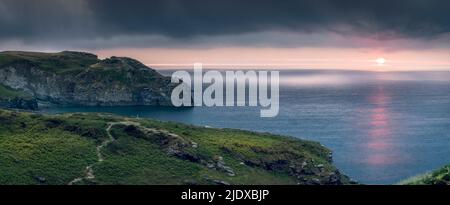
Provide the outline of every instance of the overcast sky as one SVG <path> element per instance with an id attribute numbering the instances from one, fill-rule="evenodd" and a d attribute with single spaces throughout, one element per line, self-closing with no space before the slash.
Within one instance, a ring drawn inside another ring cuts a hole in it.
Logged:
<path id="1" fill-rule="evenodd" d="M 135 57 L 147 64 L 155 66 L 184 66 L 197 61 L 216 66 L 233 65 L 248 65 L 287 68 L 319 68 L 417 70 L 418 69 L 434 70 L 450 69 L 450 0 L 383 0 L 373 1 L 351 0 L 305 0 L 301 1 L 285 0 L 152 0 L 148 1 L 100 0 L 0 0 L 0 50 L 27 50 L 44 51 L 79 50 L 95 52 L 102 57 L 115 55 Z M 385 58 L 387 61 L 383 68 L 375 67 L 374 60 L 378 58 Z"/>

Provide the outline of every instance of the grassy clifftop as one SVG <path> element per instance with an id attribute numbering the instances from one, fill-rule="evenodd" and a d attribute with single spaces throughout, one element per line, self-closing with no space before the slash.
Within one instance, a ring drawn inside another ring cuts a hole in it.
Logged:
<path id="1" fill-rule="evenodd" d="M 47 115 L 0 110 L 0 177 L 0 184 L 344 184 L 349 183 L 348 178 L 340 173 L 331 163 L 330 151 L 317 143 L 286 137 L 238 130 L 205 128 L 175 123 L 127 118 L 103 114 L 68 114 L 51 116 Z"/>
<path id="2" fill-rule="evenodd" d="M 441 168 L 430 173 L 419 176 L 406 180 L 403 182 L 401 182 L 401 184 L 412 185 L 450 185 L 450 165 L 448 165 Z"/>
<path id="3" fill-rule="evenodd" d="M 38 67 L 43 70 L 60 73 L 77 70 L 82 70 L 88 67 L 93 64 L 100 62 L 96 55 L 88 53 L 81 52 L 77 52 L 65 51 L 57 53 L 26 52 L 22 51 L 7 51 L 3 52 L 0 52 L 0 65 L 6 66 L 7 65 L 13 65 L 17 63 L 26 62 Z"/>
<path id="4" fill-rule="evenodd" d="M 46 104 L 65 105 L 106 106 L 137 105 L 157 105 L 172 106 L 170 98 L 172 89 L 179 84 L 171 83 L 170 78 L 162 75 L 138 61 L 127 57 L 112 57 L 100 60 L 96 55 L 84 52 L 66 51 L 55 53 L 48 53 L 13 51 L 0 52 L 0 84 L 28 94 L 37 100 Z"/>

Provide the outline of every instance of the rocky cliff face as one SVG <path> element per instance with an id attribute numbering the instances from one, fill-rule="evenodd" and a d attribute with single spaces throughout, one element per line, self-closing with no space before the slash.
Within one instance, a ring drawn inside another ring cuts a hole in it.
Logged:
<path id="1" fill-rule="evenodd" d="M 162 76 L 154 70 L 133 59 L 118 57 L 113 57 L 103 60 L 99 60 L 95 55 L 86 53 L 76 52 L 46 53 L 14 52 L 2 52 L 0 55 L 0 84 L 28 93 L 38 100 L 60 105 L 114 106 L 119 105 L 160 105 L 171 106 L 170 96 L 172 90 L 176 85 L 170 83 L 170 78 Z"/>
<path id="2" fill-rule="evenodd" d="M 19 109 L 31 110 L 35 110 L 38 108 L 38 104 L 36 100 L 34 99 L 27 99 L 16 97 L 15 98 L 9 99 L 0 98 L 0 107 L 4 108 Z"/>
<path id="3" fill-rule="evenodd" d="M 35 98 L 28 94 L 19 90 L 16 90 L 6 86 L 0 84 L 0 107 L 2 108 L 21 109 L 34 110 L 38 108 L 38 104 Z"/>

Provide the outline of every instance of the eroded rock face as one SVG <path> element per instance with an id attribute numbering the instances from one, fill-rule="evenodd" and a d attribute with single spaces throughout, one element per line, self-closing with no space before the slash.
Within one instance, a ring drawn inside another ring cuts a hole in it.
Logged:
<path id="1" fill-rule="evenodd" d="M 320 158 L 328 160 L 323 162 L 316 161 L 312 158 L 307 158 L 302 154 L 301 150 L 306 148 L 304 147 L 298 147 L 296 150 L 284 149 L 284 146 L 266 148 L 260 147 L 250 147 L 251 153 L 252 154 L 239 152 L 240 149 L 235 149 L 241 145 L 235 145 L 231 146 L 222 146 L 221 148 L 223 151 L 240 159 L 245 166 L 262 168 L 273 172 L 286 173 L 291 176 L 294 177 L 299 185 L 332 185 L 353 184 L 354 182 L 331 165 L 332 161 L 331 152 L 324 148 L 315 154 L 324 155 Z"/>
<path id="2" fill-rule="evenodd" d="M 20 98 L 16 97 L 18 98 L 6 99 L 0 99 L 0 107 L 6 108 L 19 109 L 31 110 L 35 110 L 38 108 L 38 104 L 36 100 L 34 99 L 28 99 Z"/>
<path id="3" fill-rule="evenodd" d="M 232 149 L 223 146 L 220 150 L 228 155 L 232 156 L 241 161 L 240 166 L 245 166 L 259 168 L 274 173 L 286 174 L 292 177 L 298 185 L 339 185 L 355 183 L 346 176 L 338 171 L 331 163 L 331 158 L 328 158 L 331 153 L 325 149 L 317 151 L 327 158 L 320 158 L 328 160 L 322 162 L 312 159 L 315 157 L 302 155 L 301 152 L 279 149 L 276 147 L 263 148 L 250 146 L 245 153 L 251 153 L 249 156 Z M 196 153 L 198 144 L 189 140 L 184 137 L 165 130 L 154 129 L 130 124 L 132 125 L 117 126 L 116 129 L 120 129 L 129 136 L 144 139 L 152 142 L 156 144 L 169 155 L 180 159 L 199 164 L 209 169 L 223 173 L 230 177 L 239 175 L 226 161 L 221 155 L 207 156 Z M 206 180 L 216 184 L 224 184 L 229 182 L 222 182 L 207 178 Z"/>
<path id="4" fill-rule="evenodd" d="M 21 90 L 30 94 L 40 101 L 61 105 L 113 106 L 120 105 L 158 105 L 171 106 L 170 96 L 172 90 L 176 85 L 170 83 L 170 78 L 162 76 L 154 70 L 133 59 L 127 58 L 114 57 L 103 60 L 99 60 L 95 55 L 83 53 L 70 52 L 53 54 L 47 54 L 38 58 L 31 58 L 27 55 L 14 54 L 11 60 L 0 64 L 0 83 L 11 88 Z M 1 55 L 13 55 L 1 53 Z"/>

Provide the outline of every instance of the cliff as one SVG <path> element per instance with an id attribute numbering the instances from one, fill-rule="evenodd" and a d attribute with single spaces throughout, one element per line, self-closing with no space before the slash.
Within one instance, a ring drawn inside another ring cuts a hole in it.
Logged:
<path id="1" fill-rule="evenodd" d="M 14 52 L 0 52 L 0 84 L 25 93 L 31 96 L 37 101 L 59 105 L 113 106 L 124 105 L 162 105 L 166 106 L 171 105 L 170 99 L 171 91 L 176 85 L 170 83 L 170 78 L 162 76 L 154 70 L 133 59 L 121 57 L 113 57 L 102 60 L 98 59 L 96 55 L 82 52 L 73 52 L 66 51 L 58 53 Z"/>
<path id="2" fill-rule="evenodd" d="M 450 165 L 447 165 L 443 167 L 431 172 L 404 180 L 404 181 L 400 182 L 400 184 L 405 185 L 450 185 Z"/>
<path id="3" fill-rule="evenodd" d="M 0 110 L 0 184 L 264 184 L 327 184 L 334 185 L 351 183 L 349 179 L 332 165 L 330 150 L 317 143 L 283 136 L 230 129 L 216 129 L 199 127 L 177 123 L 120 117 L 112 115 L 75 113 L 60 115 L 45 115 L 33 113 Z"/>
<path id="4" fill-rule="evenodd" d="M 1 85 L 0 86 L 0 107 L 6 108 L 17 109 L 25 109 L 34 110 L 38 108 L 38 104 L 36 100 L 30 95 L 26 93 Z"/>

